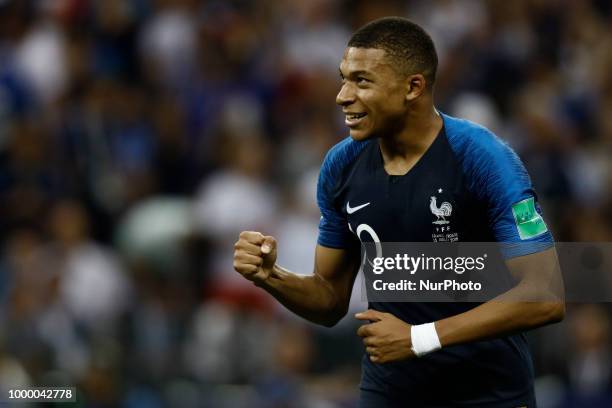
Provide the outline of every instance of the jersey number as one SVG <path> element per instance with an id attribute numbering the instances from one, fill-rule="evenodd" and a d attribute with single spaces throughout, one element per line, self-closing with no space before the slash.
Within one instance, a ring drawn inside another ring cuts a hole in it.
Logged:
<path id="1" fill-rule="evenodd" d="M 357 228 L 355 233 L 353 231 L 349 222 L 348 226 L 350 231 L 356 234 L 360 241 L 364 244 L 364 240 L 361 238 L 361 234 L 364 232 L 368 233 L 375 245 L 376 254 L 375 256 L 379 258 L 382 257 L 382 247 L 380 239 L 374 229 L 370 225 L 366 224 L 360 224 Z M 366 247 L 364 247 L 364 257 L 363 261 L 368 261 L 373 267 L 372 261 L 368 258 L 367 253 Z"/>

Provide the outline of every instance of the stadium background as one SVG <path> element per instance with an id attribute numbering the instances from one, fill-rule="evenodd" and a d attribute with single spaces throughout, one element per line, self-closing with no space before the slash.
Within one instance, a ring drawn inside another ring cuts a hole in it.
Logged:
<path id="1" fill-rule="evenodd" d="M 350 32 L 367 21 L 387 14 L 412 17 L 432 34 L 441 58 L 435 99 L 440 110 L 483 123 L 505 138 L 522 157 L 533 179 L 553 233 L 558 241 L 612 241 L 612 5 L 610 1 L 531 0 L 347 1 L 45 0 L 35 1 L 0 0 L 0 386 L 76 385 L 83 394 L 82 406 L 164 407 L 355 407 L 361 348 L 351 314 L 332 330 L 315 327 L 292 316 L 232 271 L 232 247 L 241 229 L 260 230 L 279 238 L 280 263 L 301 273 L 310 273 L 319 216 L 314 199 L 316 175 L 325 151 L 348 133 L 334 101 L 339 85 L 337 67 Z M 609 305 L 569 305 L 565 322 L 531 334 L 541 408 L 612 406 L 612 346 Z M 365 307 L 357 295 L 351 311 Z"/>

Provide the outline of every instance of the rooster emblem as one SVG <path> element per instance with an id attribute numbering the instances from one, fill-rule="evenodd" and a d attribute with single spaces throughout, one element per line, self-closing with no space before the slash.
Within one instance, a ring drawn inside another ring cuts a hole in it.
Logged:
<path id="1" fill-rule="evenodd" d="M 431 196 L 430 207 L 431 212 L 437 217 L 437 221 L 433 221 L 433 224 L 447 224 L 450 222 L 444 218 L 451 215 L 452 211 L 452 205 L 448 202 L 442 202 L 439 208 L 437 205 L 435 196 Z"/>

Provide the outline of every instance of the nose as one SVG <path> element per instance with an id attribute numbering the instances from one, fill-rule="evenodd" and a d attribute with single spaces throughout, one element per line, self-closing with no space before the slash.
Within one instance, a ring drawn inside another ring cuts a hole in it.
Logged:
<path id="1" fill-rule="evenodd" d="M 341 88 L 338 94 L 337 93 L 336 102 L 337 104 L 343 106 L 347 106 L 353 103 L 355 98 L 354 95 L 354 91 L 353 93 L 352 88 L 349 83 L 344 83 Z"/>

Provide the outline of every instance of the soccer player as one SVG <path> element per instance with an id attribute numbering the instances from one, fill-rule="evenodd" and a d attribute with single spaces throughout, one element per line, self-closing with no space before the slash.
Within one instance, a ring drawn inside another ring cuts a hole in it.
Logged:
<path id="1" fill-rule="evenodd" d="M 369 310 L 355 315 L 365 323 L 357 330 L 365 346 L 360 389 L 360 407 L 513 407 L 535 407 L 532 361 L 523 331 L 563 319 L 565 307 L 553 239 L 544 222 L 529 177 L 516 154 L 488 130 L 476 124 L 440 113 L 434 108 L 433 93 L 438 59 L 432 40 L 422 28 L 404 18 L 390 17 L 371 22 L 352 34 L 340 65 L 342 83 L 336 102 L 342 107 L 351 135 L 328 151 L 320 172 L 317 197 L 321 213 L 313 276 L 299 276 L 276 264 L 277 243 L 274 238 L 255 231 L 242 232 L 235 246 L 234 268 L 295 313 L 315 323 L 332 327 L 346 314 L 360 258 L 359 242 L 428 242 L 448 241 L 501 242 L 509 244 L 503 253 L 508 270 L 519 280 L 517 285 L 494 300 L 482 303 L 369 303 Z M 525 299 L 546 299 L 534 303 Z"/>

